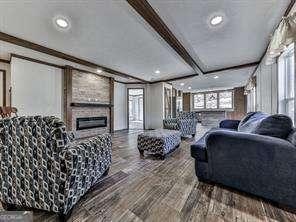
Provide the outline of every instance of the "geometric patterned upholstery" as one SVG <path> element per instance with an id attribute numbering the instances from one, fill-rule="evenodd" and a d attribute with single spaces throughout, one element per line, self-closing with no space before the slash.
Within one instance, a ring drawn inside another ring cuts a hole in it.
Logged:
<path id="1" fill-rule="evenodd" d="M 153 130 L 142 133 L 138 135 L 138 143 L 137 147 L 141 154 L 145 151 L 151 154 L 158 154 L 163 156 L 167 154 L 178 146 L 181 142 L 180 132 L 179 131 L 160 129 L 155 129 L 157 130 Z"/>
<path id="2" fill-rule="evenodd" d="M 191 135 L 196 134 L 197 116 L 196 112 L 180 112 L 177 114 L 177 118 L 168 118 L 163 120 L 163 128 L 165 129 L 178 130 L 181 132 L 181 136 L 183 137 L 187 135 Z"/>
<path id="3" fill-rule="evenodd" d="M 68 135 L 65 125 L 60 119 L 53 117 L 45 117 L 37 116 L 33 117 L 17 117 L 2 119 L 0 121 L 0 160 L 1 164 L 0 171 L 0 200 L 5 203 L 50 211 L 66 215 L 73 206 L 86 192 L 104 173 L 109 167 L 111 163 L 111 149 L 112 143 L 110 134 L 101 135 L 82 141 L 73 141 L 72 135 Z"/>

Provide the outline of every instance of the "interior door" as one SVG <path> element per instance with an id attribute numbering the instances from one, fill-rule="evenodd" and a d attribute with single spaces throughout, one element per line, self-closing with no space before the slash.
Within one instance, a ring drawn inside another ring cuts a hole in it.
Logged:
<path id="1" fill-rule="evenodd" d="M 5 78 L 4 75 L 5 75 L 4 71 L 1 71 L 0 69 L 0 87 L 1 85 L 0 90 L 0 106 L 5 106 L 5 100 L 4 98 L 5 94 L 5 90 L 4 92 L 5 88 L 5 84 L 4 86 L 5 82 Z"/>
<path id="2" fill-rule="evenodd" d="M 128 89 L 128 128 L 131 129 L 144 129 L 144 89 Z"/>

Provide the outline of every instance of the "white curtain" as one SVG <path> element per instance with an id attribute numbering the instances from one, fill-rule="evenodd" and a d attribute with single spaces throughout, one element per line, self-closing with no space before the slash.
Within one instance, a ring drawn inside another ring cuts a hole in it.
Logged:
<path id="1" fill-rule="evenodd" d="M 256 87 L 256 76 L 251 76 L 248 81 L 248 82 L 244 88 L 244 94 L 247 95 Z"/>
<path id="2" fill-rule="evenodd" d="M 285 50 L 287 46 L 294 42 L 294 41 L 296 37 L 296 12 L 291 15 L 287 17 L 283 17 L 283 18 L 278 27 L 275 31 L 268 48 L 267 52 L 266 61 L 266 65 L 270 65 L 274 63 L 275 62 L 277 57 Z"/>

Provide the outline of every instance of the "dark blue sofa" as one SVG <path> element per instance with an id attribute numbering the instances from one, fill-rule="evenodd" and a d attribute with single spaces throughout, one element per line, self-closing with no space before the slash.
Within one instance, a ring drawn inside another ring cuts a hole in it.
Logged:
<path id="1" fill-rule="evenodd" d="M 289 117 L 282 115 L 270 115 L 259 112 L 249 113 L 242 121 L 232 120 L 225 120 L 221 122 L 219 128 L 214 128 L 209 131 L 201 138 L 191 146 L 191 155 L 195 160 L 195 166 L 196 174 L 200 181 L 213 182 L 221 184 L 253 194 L 296 209 L 296 131 L 293 127 L 292 121 Z"/>

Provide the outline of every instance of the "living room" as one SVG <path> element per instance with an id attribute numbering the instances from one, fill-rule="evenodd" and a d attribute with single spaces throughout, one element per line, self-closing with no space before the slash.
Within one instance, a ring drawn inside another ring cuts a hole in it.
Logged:
<path id="1" fill-rule="evenodd" d="M 196 1 L 121 0 L 117 1 L 48 1 L 29 0 L 25 1 L 4 1 L 0 2 L 0 181 L 0 221 L 296 221 L 296 131 L 294 127 L 295 119 L 295 54 L 294 45 L 296 30 L 295 0 L 234 1 L 230 0 Z"/>

